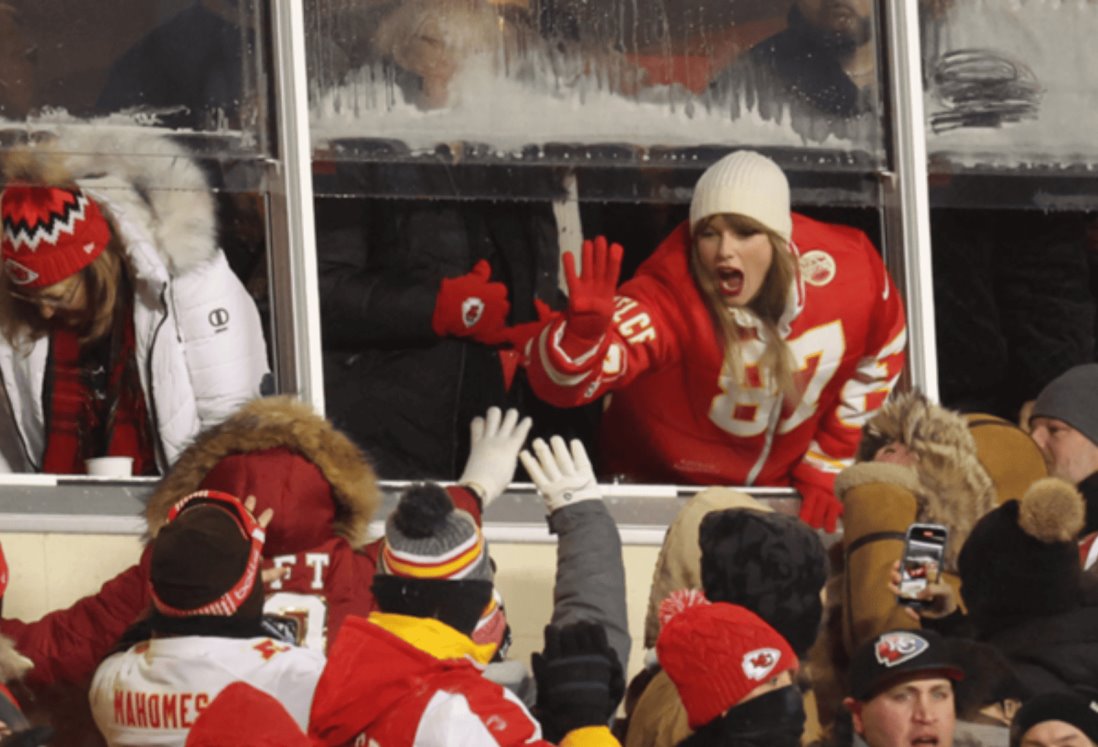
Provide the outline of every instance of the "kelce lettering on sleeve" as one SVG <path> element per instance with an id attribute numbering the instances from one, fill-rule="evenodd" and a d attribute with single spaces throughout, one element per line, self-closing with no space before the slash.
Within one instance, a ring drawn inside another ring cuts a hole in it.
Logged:
<path id="1" fill-rule="evenodd" d="M 189 693 L 153 693 L 116 689 L 114 693 L 114 722 L 120 726 L 153 729 L 181 729 L 190 728 L 198 716 L 209 704 L 210 698 L 206 692 Z"/>
<path id="2" fill-rule="evenodd" d="M 631 344 L 638 344 L 656 339 L 656 333 L 650 317 L 647 312 L 638 310 L 639 303 L 631 298 L 619 296 L 615 299 L 616 309 L 613 316 L 613 321 L 617 325 L 619 333 Z"/>

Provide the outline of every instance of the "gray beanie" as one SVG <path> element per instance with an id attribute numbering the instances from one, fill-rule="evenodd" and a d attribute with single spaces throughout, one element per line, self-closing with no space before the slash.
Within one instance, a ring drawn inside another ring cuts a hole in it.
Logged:
<path id="1" fill-rule="evenodd" d="M 1092 442 L 1098 445 L 1098 363 L 1089 363 L 1073 367 L 1046 385 L 1037 398 L 1030 417 L 1047 417 L 1061 420 L 1080 432 Z"/>
<path id="2" fill-rule="evenodd" d="M 493 580 L 493 574 L 484 537 L 472 516 L 467 511 L 456 509 L 446 490 L 434 482 L 412 485 L 404 492 L 396 508 L 386 521 L 385 535 L 377 573 L 426 581 Z"/>

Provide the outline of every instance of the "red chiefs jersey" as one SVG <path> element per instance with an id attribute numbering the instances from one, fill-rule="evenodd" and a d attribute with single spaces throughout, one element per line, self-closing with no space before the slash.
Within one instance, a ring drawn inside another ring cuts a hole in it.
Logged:
<path id="1" fill-rule="evenodd" d="M 863 424 L 887 397 L 903 368 L 906 333 L 903 303 L 877 252 L 863 232 L 793 214 L 792 250 L 797 256 L 799 269 L 779 329 L 794 355 L 800 400 L 792 407 L 763 385 L 756 363 L 765 347 L 758 339 L 742 343 L 747 384 L 741 387 L 726 368 L 719 334 L 688 267 L 691 238 L 684 222 L 618 291 L 613 325 L 598 346 L 573 359 L 560 346 L 568 319 L 558 315 L 527 345 L 526 360 L 531 384 L 540 397 L 558 406 L 577 406 L 613 392 L 601 429 L 601 472 L 647 482 L 784 486 L 811 485 L 831 491 L 836 473 L 852 462 Z"/>

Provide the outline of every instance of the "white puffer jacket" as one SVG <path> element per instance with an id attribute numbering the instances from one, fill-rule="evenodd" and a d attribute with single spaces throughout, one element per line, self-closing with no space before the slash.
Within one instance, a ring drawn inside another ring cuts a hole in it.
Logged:
<path id="1" fill-rule="evenodd" d="M 100 205 L 122 239 L 134 287 L 134 327 L 138 368 L 153 431 L 159 436 L 156 449 L 159 468 L 164 472 L 201 430 L 225 419 L 246 401 L 259 395 L 262 381 L 269 371 L 267 352 L 257 308 L 216 243 L 217 230 L 214 203 L 202 172 L 181 146 L 157 134 L 92 126 L 74 127 L 59 132 L 67 167 L 84 190 Z M 45 447 L 43 387 L 49 345 L 48 337 L 37 340 L 27 352 L 17 350 L 0 335 L 0 374 L 6 396 L 0 403 L 0 471 L 26 472 L 39 471 Z M 141 155 L 115 155 L 124 136 L 127 152 Z"/>

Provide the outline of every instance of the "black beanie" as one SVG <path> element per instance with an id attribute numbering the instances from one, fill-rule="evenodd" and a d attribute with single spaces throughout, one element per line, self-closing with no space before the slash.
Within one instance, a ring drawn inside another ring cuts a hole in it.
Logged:
<path id="1" fill-rule="evenodd" d="M 828 570 L 826 553 L 817 534 L 795 516 L 735 508 L 708 513 L 702 520 L 699 531 L 702 585 L 709 600 L 740 605 L 756 613 L 786 639 L 799 657 L 803 658 L 817 637 L 822 615 L 821 591 L 826 581 Z"/>
<path id="2" fill-rule="evenodd" d="M 958 563 L 964 602 L 979 634 L 985 636 L 1026 619 L 1058 614 L 1077 608 L 1080 604 L 1082 575 L 1076 538 L 1083 525 L 1084 505 L 1082 497 L 1072 485 L 1056 478 L 1045 478 L 1034 483 L 1021 500 L 1009 500 L 979 519 L 961 550 Z"/>
<path id="3" fill-rule="evenodd" d="M 238 520 L 227 510 L 216 505 L 199 501 L 190 504 L 173 520 L 161 528 L 153 543 L 150 567 L 150 580 L 155 596 L 166 605 L 181 611 L 194 611 L 217 600 L 241 581 L 248 565 L 252 544 Z M 257 577 L 248 591 L 248 595 L 232 614 L 214 611 L 200 616 L 257 619 L 261 617 L 264 599 L 263 586 Z M 184 617 L 180 615 L 167 615 L 160 609 L 162 616 Z"/>
<path id="4" fill-rule="evenodd" d="M 1010 733 L 1010 747 L 1018 747 L 1026 733 L 1035 726 L 1046 721 L 1062 721 L 1075 727 L 1085 734 L 1090 741 L 1098 743 L 1098 698 L 1070 691 L 1045 693 L 1028 700 L 1018 712 L 1012 722 Z"/>

